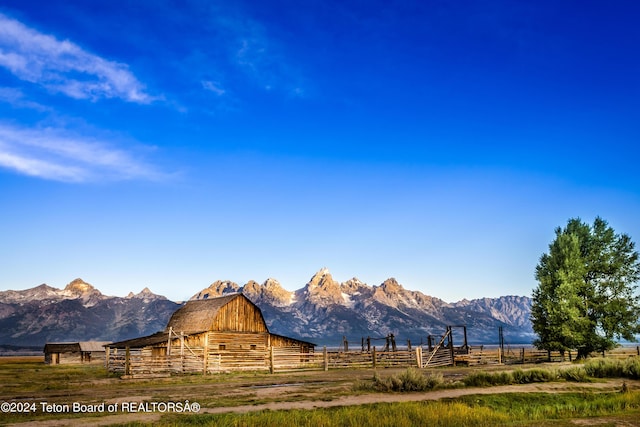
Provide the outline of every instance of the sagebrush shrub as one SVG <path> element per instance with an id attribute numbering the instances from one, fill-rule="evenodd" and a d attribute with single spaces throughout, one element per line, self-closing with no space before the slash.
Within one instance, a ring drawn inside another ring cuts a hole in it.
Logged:
<path id="1" fill-rule="evenodd" d="M 423 391 L 431 390 L 437 387 L 443 383 L 443 378 L 441 374 L 432 374 L 424 375 L 421 371 L 411 368 L 409 368 L 398 375 L 394 375 L 384 378 L 376 372 L 373 378 L 373 388 L 380 391 L 395 391 L 400 392 Z"/>

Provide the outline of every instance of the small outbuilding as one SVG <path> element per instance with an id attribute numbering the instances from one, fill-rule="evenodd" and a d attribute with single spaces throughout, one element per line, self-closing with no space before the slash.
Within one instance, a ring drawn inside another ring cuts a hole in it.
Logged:
<path id="1" fill-rule="evenodd" d="M 257 306 L 241 293 L 236 293 L 216 298 L 189 301 L 173 314 L 165 330 L 152 335 L 114 343 L 106 345 L 109 371 L 131 374 L 139 372 L 148 373 L 171 372 L 218 372 L 222 370 L 269 369 L 271 348 L 287 348 L 302 353 L 314 352 L 315 344 L 301 340 L 270 333 L 261 311 Z"/>
<path id="2" fill-rule="evenodd" d="M 45 363 L 54 365 L 61 364 L 105 363 L 106 350 L 104 346 L 110 343 L 106 341 L 87 341 L 83 342 L 58 342 L 46 343 L 44 347 Z"/>

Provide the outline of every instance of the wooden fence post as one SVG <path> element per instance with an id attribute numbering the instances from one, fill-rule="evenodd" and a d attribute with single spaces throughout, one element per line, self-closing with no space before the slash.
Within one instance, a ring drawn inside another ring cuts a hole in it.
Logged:
<path id="1" fill-rule="evenodd" d="M 453 342 L 452 332 L 452 328 L 451 326 L 447 326 L 448 341 L 448 345 L 451 359 L 452 366 L 456 366 L 455 360 L 455 356 Z"/>
<path id="2" fill-rule="evenodd" d="M 271 374 L 275 373 L 275 365 L 274 348 L 272 345 L 270 348 L 270 372 Z"/>
<path id="3" fill-rule="evenodd" d="M 416 347 L 415 351 L 416 353 L 416 363 L 418 367 L 418 368 L 422 368 L 422 348 L 420 347 Z"/>
<path id="4" fill-rule="evenodd" d="M 203 358 L 203 375 L 206 375 L 208 370 L 208 357 L 209 353 L 208 348 L 208 342 L 209 334 L 207 331 L 204 336 Z"/>
<path id="5" fill-rule="evenodd" d="M 185 373 L 185 363 L 184 348 L 185 344 L 184 339 L 184 333 L 185 332 L 181 331 L 180 336 L 180 359 L 181 365 L 180 365 L 182 374 L 183 373 Z"/>
<path id="6" fill-rule="evenodd" d="M 498 364 L 502 364 L 503 363 L 503 359 L 502 350 L 499 346 L 498 349 Z"/>
<path id="7" fill-rule="evenodd" d="M 524 346 L 521 350 L 521 363 L 524 364 L 525 362 L 525 350 Z"/>
<path id="8" fill-rule="evenodd" d="M 329 365 L 329 360 L 328 355 L 327 348 L 328 347 L 324 346 L 323 351 L 324 369 L 324 371 L 328 371 Z"/>
<path id="9" fill-rule="evenodd" d="M 373 346 L 372 355 L 372 365 L 373 369 L 376 369 L 376 348 L 377 347 Z"/>
<path id="10" fill-rule="evenodd" d="M 106 346 L 108 347 L 105 347 L 105 366 L 107 370 L 108 371 L 109 371 L 110 353 L 110 347 Z"/>
<path id="11" fill-rule="evenodd" d="M 125 375 L 130 375 L 131 370 L 130 367 L 130 348 L 127 346 L 125 350 Z"/>

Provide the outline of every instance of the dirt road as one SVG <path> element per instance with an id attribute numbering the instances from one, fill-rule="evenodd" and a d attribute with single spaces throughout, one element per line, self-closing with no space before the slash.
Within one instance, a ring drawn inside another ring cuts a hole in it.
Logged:
<path id="1" fill-rule="evenodd" d="M 345 394 L 333 398 L 319 393 L 306 399 L 292 401 L 288 400 L 293 396 L 299 396 L 303 393 L 307 392 L 308 384 L 302 383 L 298 384 L 266 386 L 257 390 L 256 397 L 261 400 L 269 400 L 265 403 L 232 406 L 202 407 L 199 412 L 208 414 L 232 412 L 243 413 L 252 411 L 298 409 L 310 409 L 363 404 L 434 400 L 478 394 L 537 392 L 557 393 L 583 391 L 613 391 L 622 389 L 623 380 L 610 380 L 596 383 L 583 383 L 579 384 L 560 382 L 502 386 L 483 388 L 467 388 L 439 390 L 429 392 L 409 393 L 373 393 L 349 395 Z M 9 426 L 59 427 L 57 426 L 80 425 L 87 427 L 115 425 L 133 422 L 140 422 L 153 423 L 158 421 L 163 413 L 134 413 L 103 416 L 98 418 L 94 417 L 77 418 L 62 420 L 45 420 L 13 424 Z M 640 382 L 626 380 L 627 386 L 633 389 L 640 389 Z M 137 399 L 149 396 L 130 396 L 122 399 Z M 639 425 L 626 422 L 620 425 Z M 583 420 L 575 423 L 585 425 Z"/>

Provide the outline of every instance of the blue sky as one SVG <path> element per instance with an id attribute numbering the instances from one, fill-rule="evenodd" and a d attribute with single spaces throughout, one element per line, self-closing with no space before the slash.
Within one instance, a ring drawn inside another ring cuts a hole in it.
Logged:
<path id="1" fill-rule="evenodd" d="M 636 241 L 640 238 L 640 181 L 637 170 L 640 129 L 640 28 L 637 24 L 640 8 L 636 2 L 566 1 L 268 1 L 80 1 L 50 2 L 5 0 L 0 9 L 0 290 L 29 288 L 44 283 L 60 288 L 79 276 L 107 294 L 122 296 L 145 287 L 174 300 L 186 299 L 218 279 L 261 282 L 273 276 L 289 291 L 302 287 L 315 272 L 326 265 L 339 282 L 355 276 L 373 286 L 392 276 L 407 288 L 452 301 L 490 296 L 532 294 L 535 264 L 553 238 L 553 230 L 575 216 L 591 223 L 597 214 Z"/>

